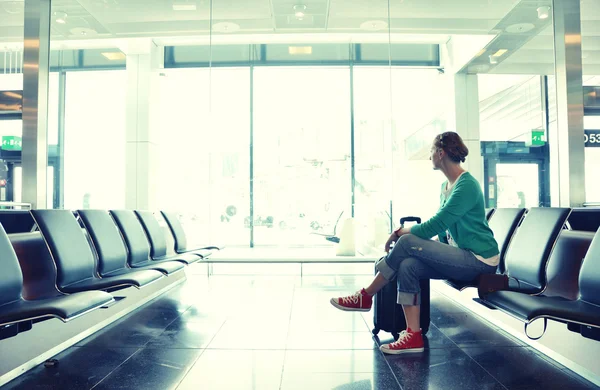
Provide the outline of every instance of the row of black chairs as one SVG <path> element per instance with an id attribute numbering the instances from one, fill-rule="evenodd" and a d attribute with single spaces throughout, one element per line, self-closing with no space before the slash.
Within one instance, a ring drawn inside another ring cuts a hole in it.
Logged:
<path id="1" fill-rule="evenodd" d="M 0 339 L 11 337 L 32 328 L 33 323 L 52 318 L 57 318 L 66 322 L 89 312 L 114 303 L 114 297 L 109 293 L 128 287 L 143 288 L 160 279 L 182 271 L 185 266 L 208 258 L 217 247 L 188 248 L 184 229 L 176 213 L 162 212 L 176 245 L 168 255 L 167 241 L 159 222 L 152 212 L 124 210 L 80 210 L 74 213 L 68 210 L 32 210 L 31 215 L 44 240 L 56 270 L 55 295 L 23 298 L 24 279 L 19 259 L 4 228 L 0 225 L 0 332 Z"/>
<path id="2" fill-rule="evenodd" d="M 467 282 L 445 281 L 451 286 L 459 290 L 471 287 L 479 287 L 479 297 L 474 300 L 491 309 L 498 309 L 523 322 L 526 334 L 528 326 L 537 319 L 544 319 L 544 332 L 549 319 L 567 324 L 569 329 L 589 338 L 600 340 L 600 230 L 596 224 L 595 231 L 574 230 L 568 220 L 574 210 L 567 208 L 532 208 L 528 210 L 517 208 L 488 210 L 488 222 L 498 242 L 500 250 L 500 263 L 497 271 L 508 283 L 502 288 L 495 288 L 488 292 L 481 286 L 482 280 Z M 577 210 L 578 217 L 584 214 L 584 210 Z M 597 210 L 591 209 L 587 212 L 597 214 Z M 589 218 L 584 226 L 590 226 Z M 585 221 L 584 217 L 578 220 Z"/>

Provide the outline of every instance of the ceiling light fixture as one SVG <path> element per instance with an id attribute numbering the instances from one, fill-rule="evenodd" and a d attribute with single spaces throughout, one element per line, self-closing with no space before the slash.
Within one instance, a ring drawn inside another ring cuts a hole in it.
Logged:
<path id="1" fill-rule="evenodd" d="M 550 11 L 550 7 L 548 6 L 542 6 L 537 8 L 538 18 L 541 19 L 547 19 L 549 16 Z"/>
<path id="2" fill-rule="evenodd" d="M 495 57 L 500 57 L 505 54 L 508 50 L 506 49 L 499 49 L 499 50 L 495 52 L 492 56 Z"/>
<path id="3" fill-rule="evenodd" d="M 121 52 L 103 52 L 102 55 L 109 60 L 113 61 L 120 60 L 125 60 L 126 58 L 125 54 Z"/>
<path id="4" fill-rule="evenodd" d="M 54 11 L 53 14 L 55 22 L 61 24 L 66 24 L 67 22 L 66 20 L 68 15 L 67 14 L 67 13 L 60 11 Z"/>
<path id="5" fill-rule="evenodd" d="M 529 32 L 535 28 L 535 25 L 531 23 L 518 23 L 509 26 L 505 28 L 505 31 L 509 33 L 513 33 L 517 34 Z"/>
<path id="6" fill-rule="evenodd" d="M 386 29 L 388 25 L 387 22 L 379 20 L 372 20 L 364 22 L 360 25 L 361 30 L 372 31 L 378 31 Z"/>
<path id="7" fill-rule="evenodd" d="M 98 34 L 97 31 L 94 30 L 90 28 L 86 28 L 76 27 L 69 30 L 72 35 L 75 36 L 94 36 Z"/>
<path id="8" fill-rule="evenodd" d="M 9 1 L 5 2 L 2 2 L 1 5 L 4 10 L 9 14 L 19 14 L 23 13 L 24 7 L 24 2 L 22 1 Z"/>
<path id="9" fill-rule="evenodd" d="M 172 9 L 175 11 L 196 11 L 197 7 L 196 6 L 196 2 L 194 1 L 180 0 L 174 0 L 173 2 Z"/>
<path id="10" fill-rule="evenodd" d="M 312 54 L 312 47 L 310 46 L 289 46 L 288 49 L 288 53 L 291 55 L 308 55 Z"/>
<path id="11" fill-rule="evenodd" d="M 307 7 L 304 5 L 294 5 L 293 8 L 296 19 L 301 20 L 303 20 L 306 14 L 305 13 Z"/>
<path id="12" fill-rule="evenodd" d="M 236 32 L 240 30 L 240 26 L 238 24 L 230 22 L 220 22 L 213 25 L 212 26 L 212 31 L 214 32 L 227 33 L 232 33 Z"/>

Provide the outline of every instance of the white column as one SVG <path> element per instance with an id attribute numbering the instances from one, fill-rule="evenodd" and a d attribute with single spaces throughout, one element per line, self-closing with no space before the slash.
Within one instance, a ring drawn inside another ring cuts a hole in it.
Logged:
<path id="1" fill-rule="evenodd" d="M 478 82 L 477 75 L 459 74 L 454 74 L 455 123 L 455 127 L 456 131 L 461 137 L 469 150 L 469 154 L 463 166 L 484 186 L 483 161 L 481 154 L 479 109 Z"/>
<path id="2" fill-rule="evenodd" d="M 158 188 L 158 158 L 159 158 L 157 129 L 151 125 L 151 102 L 155 90 L 153 72 L 162 66 L 162 48 L 155 45 L 150 41 L 143 41 L 130 45 L 126 50 L 127 58 L 126 62 L 127 78 L 126 139 L 126 208 L 131 209 L 140 209 L 153 210 L 156 206 L 156 196 Z"/>
<path id="3" fill-rule="evenodd" d="M 555 75 L 556 89 L 557 127 L 554 139 L 550 139 L 550 146 L 558 150 L 559 192 L 560 199 L 559 204 L 563 207 L 572 207 L 581 206 L 585 201 L 585 159 L 583 118 L 584 114 L 583 98 L 580 5 L 578 1 L 553 0 L 554 32 Z"/>
<path id="4" fill-rule="evenodd" d="M 23 78 L 23 99 L 22 118 L 23 122 L 22 143 L 22 158 L 23 176 L 22 187 L 23 201 L 31 204 L 33 209 L 46 207 L 47 177 L 47 128 L 49 64 L 50 42 L 50 17 L 51 5 L 49 0 L 28 0 L 25 4 L 24 31 Z"/>

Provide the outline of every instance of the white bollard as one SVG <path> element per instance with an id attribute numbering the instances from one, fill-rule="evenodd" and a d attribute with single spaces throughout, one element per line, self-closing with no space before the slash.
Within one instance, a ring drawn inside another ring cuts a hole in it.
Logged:
<path id="1" fill-rule="evenodd" d="M 336 248 L 336 256 L 355 256 L 355 222 L 353 218 L 348 218 L 343 221 L 342 227 L 339 234 L 340 241 Z"/>

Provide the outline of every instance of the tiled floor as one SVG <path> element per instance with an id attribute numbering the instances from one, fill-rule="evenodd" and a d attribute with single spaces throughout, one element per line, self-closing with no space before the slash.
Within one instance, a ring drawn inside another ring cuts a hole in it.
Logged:
<path id="1" fill-rule="evenodd" d="M 52 369 L 38 367 L 7 385 L 7 389 L 250 389 L 353 389 L 582 389 L 597 388 L 563 367 L 541 356 L 534 350 L 462 309 L 443 296 L 432 291 L 432 325 L 428 334 L 425 353 L 406 356 L 384 356 L 371 336 L 372 313 L 357 314 L 338 311 L 328 303 L 330 297 L 355 291 L 369 280 L 369 276 L 258 277 L 246 276 L 191 276 L 188 281 L 108 328 L 58 355 L 59 367 Z M 388 333 L 380 333 L 383 343 L 390 340 Z"/>

